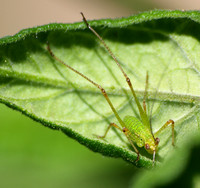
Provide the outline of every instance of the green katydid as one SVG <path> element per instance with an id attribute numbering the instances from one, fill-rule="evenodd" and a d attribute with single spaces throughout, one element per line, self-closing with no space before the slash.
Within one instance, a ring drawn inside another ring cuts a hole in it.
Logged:
<path id="1" fill-rule="evenodd" d="M 137 154 L 137 156 L 136 163 L 139 159 L 139 152 L 135 145 L 135 142 L 138 147 L 145 147 L 148 153 L 153 154 L 153 165 L 155 161 L 155 155 L 158 149 L 159 139 L 157 136 L 161 132 L 168 126 L 171 125 L 172 129 L 172 145 L 174 145 L 174 121 L 170 119 L 155 133 L 152 132 L 150 119 L 148 118 L 146 110 L 146 99 L 148 84 L 148 73 L 146 76 L 146 84 L 143 101 L 143 108 L 141 105 L 137 97 L 132 85 L 131 81 L 119 63 L 115 56 L 98 33 L 90 26 L 82 12 L 81 14 L 86 25 L 92 32 L 101 42 L 105 48 L 111 56 L 121 71 L 125 78 L 132 93 L 139 111 L 140 116 L 140 120 L 135 117 L 131 116 L 127 116 L 122 120 L 121 118 L 114 107 L 107 94 L 103 87 L 102 87 L 98 84 L 89 78 L 67 64 L 65 63 L 54 54 L 51 49 L 49 44 L 48 42 L 47 48 L 51 56 L 56 60 L 61 63 L 74 72 L 78 74 L 95 86 L 99 89 L 105 98 L 113 112 L 118 121 L 120 125 L 119 127 L 116 123 L 110 123 L 103 136 L 98 136 L 98 138 L 105 138 L 107 134 L 111 127 L 114 127 L 118 129 L 125 134 L 125 135 Z"/>

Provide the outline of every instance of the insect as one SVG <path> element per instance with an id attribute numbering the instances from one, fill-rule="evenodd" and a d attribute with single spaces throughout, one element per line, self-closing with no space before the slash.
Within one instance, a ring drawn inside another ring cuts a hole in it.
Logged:
<path id="1" fill-rule="evenodd" d="M 150 120 L 147 115 L 146 104 L 146 99 L 148 84 L 148 72 L 146 78 L 146 84 L 143 101 L 143 105 L 141 105 L 137 97 L 133 87 L 131 81 L 123 69 L 115 56 L 105 42 L 97 32 L 90 26 L 85 17 L 83 13 L 81 13 L 83 21 L 86 25 L 92 32 L 100 41 L 113 59 L 125 78 L 128 85 L 131 91 L 137 106 L 140 115 L 140 119 L 132 116 L 125 116 L 123 120 L 122 120 L 109 98 L 106 91 L 103 87 L 72 67 L 65 63 L 54 54 L 51 49 L 49 43 L 47 43 L 47 48 L 50 54 L 54 59 L 85 79 L 99 89 L 113 112 L 119 124 L 113 123 L 115 122 L 110 123 L 103 136 L 98 136 L 98 138 L 105 138 L 107 134 L 111 127 L 115 127 L 124 133 L 130 143 L 137 154 L 137 158 L 135 162 L 139 160 L 140 156 L 139 152 L 135 144 L 139 147 L 144 147 L 148 153 L 153 154 L 153 165 L 155 162 L 155 157 L 158 147 L 160 140 L 157 136 L 161 132 L 167 127 L 171 124 L 172 132 L 172 145 L 174 145 L 174 121 L 170 119 L 155 133 L 152 132 L 151 124 Z"/>

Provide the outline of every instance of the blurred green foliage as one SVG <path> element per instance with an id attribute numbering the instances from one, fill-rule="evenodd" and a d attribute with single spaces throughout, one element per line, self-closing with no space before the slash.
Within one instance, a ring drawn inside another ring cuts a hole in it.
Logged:
<path id="1" fill-rule="evenodd" d="M 13 110 L 6 107 L 5 105 L 1 104 L 0 107 L 0 117 L 1 121 L 0 132 L 0 187 L 4 187 L 8 188 L 13 187 L 19 187 L 21 188 L 26 187 L 33 188 L 46 187 L 50 188 L 57 187 L 57 188 L 64 187 L 98 187 L 127 187 L 130 181 L 129 181 L 135 171 L 135 167 L 126 163 L 123 160 L 104 157 L 89 150 L 74 140 L 70 139 L 61 132 L 52 130 L 44 127 L 30 119 Z"/>

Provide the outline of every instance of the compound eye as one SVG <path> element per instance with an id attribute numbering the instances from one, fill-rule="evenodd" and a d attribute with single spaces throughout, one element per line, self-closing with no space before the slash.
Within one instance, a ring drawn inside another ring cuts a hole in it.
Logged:
<path id="1" fill-rule="evenodd" d="M 147 150 L 151 148 L 150 147 L 149 144 L 145 144 L 145 147 Z"/>

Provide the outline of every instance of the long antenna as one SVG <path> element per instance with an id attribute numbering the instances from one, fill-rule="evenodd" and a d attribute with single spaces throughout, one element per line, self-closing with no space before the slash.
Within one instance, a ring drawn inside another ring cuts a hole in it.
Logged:
<path id="1" fill-rule="evenodd" d="M 47 49 L 52 57 L 56 59 L 59 62 L 74 72 L 78 74 L 85 79 L 95 86 L 99 89 L 100 89 L 103 95 L 107 101 L 115 115 L 122 127 L 125 127 L 125 125 L 121 118 L 119 116 L 113 105 L 108 96 L 105 90 L 98 84 L 90 79 L 86 76 L 84 75 L 80 72 L 73 68 L 67 64 L 65 63 L 60 59 L 56 56 L 55 55 L 52 51 L 50 47 L 48 41 L 47 43 Z"/>
<path id="2" fill-rule="evenodd" d="M 149 118 L 151 130 L 152 131 L 152 135 L 153 135 L 152 126 L 152 122 L 151 124 L 152 119 L 152 115 L 153 109 L 155 102 L 154 100 L 150 110 L 150 114 Z M 156 91 L 153 97 L 153 99 L 156 99 L 160 85 L 162 80 L 164 76 L 164 71 L 161 78 L 162 79 L 160 79 L 158 84 L 157 87 Z"/>
<path id="3" fill-rule="evenodd" d="M 174 56 L 175 52 L 174 52 L 170 59 L 171 59 L 168 65 L 167 67 L 166 65 L 166 67 L 163 71 L 160 79 L 156 88 L 156 91 L 153 97 L 153 99 L 156 99 L 158 92 L 161 82 L 164 77 L 166 72 L 169 67 L 170 63 L 171 65 L 172 59 Z M 151 107 L 150 112 L 149 118 L 151 130 L 152 132 L 152 128 L 151 123 L 152 119 L 153 107 L 154 107 L 155 101 L 154 101 Z"/>
<path id="4" fill-rule="evenodd" d="M 138 108 L 140 113 L 141 118 L 143 123 L 147 125 L 150 125 L 150 123 L 147 117 L 147 115 L 143 110 L 138 100 L 134 90 L 130 79 L 125 72 L 119 63 L 117 59 L 114 55 L 110 49 L 106 44 L 100 35 L 90 26 L 85 17 L 83 13 L 81 11 L 81 14 L 86 25 L 101 42 L 111 56 L 121 71 L 125 78 L 127 83 L 128 83 L 129 87 L 130 88 L 133 95 Z"/>

